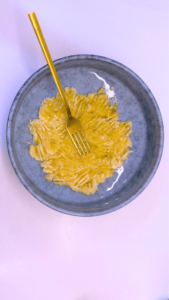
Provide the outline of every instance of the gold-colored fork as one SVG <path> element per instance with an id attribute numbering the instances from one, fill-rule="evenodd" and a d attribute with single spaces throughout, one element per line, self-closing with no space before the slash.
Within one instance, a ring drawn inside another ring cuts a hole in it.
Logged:
<path id="1" fill-rule="evenodd" d="M 59 92 L 64 103 L 68 114 L 67 130 L 71 139 L 75 146 L 79 154 L 80 155 L 89 153 L 90 149 L 89 145 L 85 139 L 80 121 L 72 117 L 70 109 L 64 92 L 62 87 L 57 73 L 50 54 L 43 35 L 38 21 L 35 13 L 33 12 L 28 15 L 29 17 L 41 47 L 47 62 L 50 70 Z"/>

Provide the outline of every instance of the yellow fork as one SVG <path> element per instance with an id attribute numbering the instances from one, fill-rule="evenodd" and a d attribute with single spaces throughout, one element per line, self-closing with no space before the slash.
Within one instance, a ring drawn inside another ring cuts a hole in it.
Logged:
<path id="1" fill-rule="evenodd" d="M 70 136 L 76 148 L 80 155 L 84 154 L 84 155 L 88 153 L 90 150 L 90 149 L 89 145 L 85 139 L 82 128 L 81 123 L 76 119 L 71 116 L 69 116 L 67 125 L 67 129 Z"/>
<path id="2" fill-rule="evenodd" d="M 42 32 L 38 21 L 35 13 L 33 12 L 28 15 L 29 17 L 35 32 L 38 40 L 43 52 L 50 70 L 56 85 L 66 108 L 68 116 L 67 129 L 68 132 L 72 141 L 76 148 L 79 154 L 80 155 L 89 153 L 90 149 L 89 145 L 85 139 L 82 127 L 80 121 L 72 117 L 65 94 L 62 87 L 57 73 L 50 54 L 47 46 Z"/>

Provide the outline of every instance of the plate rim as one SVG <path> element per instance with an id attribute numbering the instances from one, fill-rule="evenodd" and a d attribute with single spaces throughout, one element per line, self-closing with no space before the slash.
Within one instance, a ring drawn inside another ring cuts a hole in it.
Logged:
<path id="1" fill-rule="evenodd" d="M 46 70 L 49 69 L 47 64 L 43 66 L 31 75 L 20 88 L 13 101 L 10 109 L 7 121 L 6 132 L 6 140 L 8 153 L 11 163 L 16 174 L 21 182 L 28 191 L 38 200 L 42 203 L 55 210 L 69 215 L 86 217 L 103 215 L 114 211 L 123 207 L 128 204 L 140 195 L 149 184 L 156 172 L 160 163 L 163 151 L 164 143 L 164 127 L 161 112 L 159 108 L 158 104 L 154 96 L 151 91 L 142 79 L 133 71 L 129 68 L 119 62 L 112 59 L 101 56 L 96 55 L 82 54 L 79 55 L 73 55 L 64 57 L 53 61 L 55 66 L 56 65 L 63 63 L 74 60 L 81 60 L 90 59 L 109 63 L 117 66 L 123 69 L 127 72 L 139 82 L 147 92 L 151 100 L 157 115 L 160 126 L 160 132 L 159 136 L 160 144 L 157 155 L 155 163 L 151 172 L 150 173 L 148 178 L 141 188 L 131 197 L 127 200 L 122 203 L 107 209 L 99 210 L 92 212 L 82 212 L 64 209 L 63 207 L 56 206 L 48 202 L 39 195 L 38 196 L 27 183 L 18 168 L 14 156 L 11 140 L 11 131 L 12 131 L 11 127 L 13 118 L 15 113 L 15 109 L 20 98 L 22 94 L 35 78 L 41 74 Z"/>

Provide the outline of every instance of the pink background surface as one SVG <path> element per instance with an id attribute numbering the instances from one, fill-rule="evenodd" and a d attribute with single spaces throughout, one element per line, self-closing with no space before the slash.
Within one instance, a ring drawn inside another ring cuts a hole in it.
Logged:
<path id="1" fill-rule="evenodd" d="M 92 0 L 88 1 L 70 0 L 54 1 L 31 0 L 27 1 L 19 0 L 12 1 L 0 0 L 0 144 L 0 300 L 123 300 L 162 300 L 169 296 L 169 178 L 168 174 L 169 166 L 169 116 L 169 26 L 168 21 L 169 13 L 168 0 L 104 0 Z M 116 60 L 126 65 L 138 74 L 147 84 L 156 98 L 161 110 L 165 127 L 165 147 L 161 163 L 155 177 L 143 193 L 135 200 L 124 208 L 110 214 L 99 217 L 85 218 L 73 217 L 56 212 L 37 201 L 22 185 L 13 170 L 7 154 L 5 134 L 7 117 L 13 100 L 18 90 L 30 75 L 46 63 L 34 33 L 27 15 L 32 11 L 36 12 L 43 31 L 53 59 L 75 54 L 93 54 L 105 56 Z"/>

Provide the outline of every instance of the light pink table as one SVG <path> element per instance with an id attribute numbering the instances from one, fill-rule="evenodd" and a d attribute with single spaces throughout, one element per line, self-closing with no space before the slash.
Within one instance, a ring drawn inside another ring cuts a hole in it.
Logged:
<path id="1" fill-rule="evenodd" d="M 0 300 L 162 300 L 169 297 L 169 182 L 169 39 L 169 26 L 168 21 L 169 9 L 167 5 L 168 0 L 71 0 L 54 1 L 31 0 L 27 1 L 19 0 L 1 0 L 0 17 L 0 177 Z M 27 16 L 32 11 L 36 12 L 51 52 L 53 59 L 74 54 L 95 54 L 105 56 L 116 60 L 126 65 L 138 74 L 147 84 L 152 91 L 157 100 L 161 110 L 165 127 L 165 148 L 160 166 L 154 178 L 146 190 L 135 200 L 124 208 L 105 216 L 89 218 L 81 218 L 64 215 L 48 208 L 33 198 L 21 184 L 13 170 L 7 154 L 5 135 L 7 117 L 12 102 L 17 92 L 21 86 L 30 75 L 46 63 Z"/>

